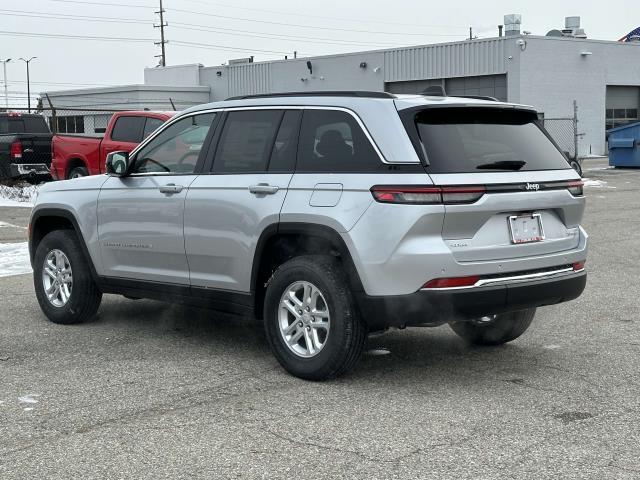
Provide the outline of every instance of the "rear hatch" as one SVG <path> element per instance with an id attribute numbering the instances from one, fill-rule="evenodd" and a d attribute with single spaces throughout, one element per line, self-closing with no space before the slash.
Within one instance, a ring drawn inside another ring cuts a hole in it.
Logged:
<path id="1" fill-rule="evenodd" d="M 465 262 L 489 261 L 550 254 L 576 248 L 580 240 L 579 226 L 584 210 L 581 181 L 559 149 L 537 121 L 537 114 L 532 110 L 515 108 L 511 106 L 467 106 L 414 109 L 400 114 L 405 116 L 405 124 L 424 161 L 426 171 L 435 185 L 442 188 L 445 207 L 442 235 L 457 261 Z"/>

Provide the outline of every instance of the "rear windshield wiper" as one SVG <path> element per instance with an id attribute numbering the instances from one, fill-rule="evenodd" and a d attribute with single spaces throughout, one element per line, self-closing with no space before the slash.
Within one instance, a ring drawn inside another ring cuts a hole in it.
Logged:
<path id="1" fill-rule="evenodd" d="M 476 169 L 498 169 L 519 170 L 526 165 L 526 161 L 520 161 L 506 160 L 504 161 L 498 161 L 490 163 L 483 164 L 476 166 Z"/>

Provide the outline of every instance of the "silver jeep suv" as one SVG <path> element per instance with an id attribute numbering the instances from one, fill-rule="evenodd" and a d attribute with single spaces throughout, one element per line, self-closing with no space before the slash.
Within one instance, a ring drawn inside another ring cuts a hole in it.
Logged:
<path id="1" fill-rule="evenodd" d="M 368 333 L 392 327 L 448 325 L 467 342 L 496 345 L 516 339 L 530 326 L 537 307 L 576 299 L 585 288 L 587 236 L 580 224 L 585 204 L 581 180 L 538 121 L 536 111 L 530 107 L 472 98 L 410 96 L 363 92 L 319 92 L 242 97 L 192 108 L 171 119 L 130 154 L 114 151 L 107 159 L 108 174 L 49 184 L 41 188 L 30 222 L 30 249 L 37 300 L 52 322 L 70 324 L 93 318 L 105 293 L 207 306 L 225 312 L 264 319 L 266 335 L 277 360 L 292 374 L 307 379 L 331 378 L 349 371 L 360 357 Z"/>

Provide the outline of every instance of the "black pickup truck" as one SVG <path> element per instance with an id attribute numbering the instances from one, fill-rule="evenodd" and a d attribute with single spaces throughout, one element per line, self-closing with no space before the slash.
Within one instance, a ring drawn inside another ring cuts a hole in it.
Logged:
<path id="1" fill-rule="evenodd" d="M 25 114 L 13 112 L 0 113 L 0 180 L 25 178 L 29 180 L 44 180 L 50 176 L 51 153 L 52 134 L 44 118 L 38 114 Z"/>

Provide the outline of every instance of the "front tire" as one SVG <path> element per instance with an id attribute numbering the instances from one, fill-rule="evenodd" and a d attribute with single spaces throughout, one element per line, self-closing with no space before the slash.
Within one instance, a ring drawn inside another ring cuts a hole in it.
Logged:
<path id="1" fill-rule="evenodd" d="M 455 322 L 449 324 L 452 330 L 463 339 L 469 343 L 477 345 L 500 345 L 514 340 L 523 334 L 528 328 L 532 322 L 536 312 L 536 308 L 526 310 L 506 313 L 474 320 Z"/>
<path id="2" fill-rule="evenodd" d="M 33 265 L 34 269 L 33 277 L 36 296 L 42 310 L 49 320 L 58 324 L 73 324 L 83 322 L 93 318 L 101 302 L 102 294 L 93 280 L 88 261 L 84 255 L 79 241 L 75 233 L 70 230 L 57 230 L 46 235 L 39 244 L 35 252 Z"/>
<path id="3" fill-rule="evenodd" d="M 366 339 L 367 328 L 355 309 L 347 280 L 337 260 L 327 256 L 301 256 L 288 261 L 282 265 L 274 272 L 266 291 L 264 315 L 265 329 L 272 352 L 280 364 L 292 375 L 309 380 L 324 380 L 345 374 L 354 368 L 362 353 Z"/>

